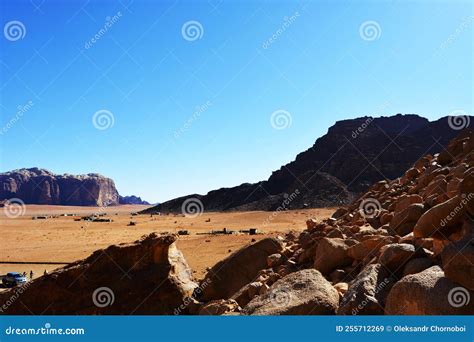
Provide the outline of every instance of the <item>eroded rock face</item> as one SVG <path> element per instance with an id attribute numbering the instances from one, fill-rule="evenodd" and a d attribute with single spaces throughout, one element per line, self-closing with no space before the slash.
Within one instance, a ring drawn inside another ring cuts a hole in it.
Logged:
<path id="1" fill-rule="evenodd" d="M 102 250 L 97 251 L 87 258 L 68 265 L 30 282 L 19 300 L 13 301 L 3 313 L 8 314 L 37 314 L 55 315 L 98 314 L 164 314 L 187 313 L 187 308 L 183 304 L 184 298 L 191 296 L 197 284 L 193 282 L 190 270 L 182 254 L 175 246 L 176 236 L 170 235 L 159 237 L 152 234 L 139 241 L 129 244 L 114 245 Z M 0 304 L 8 303 L 15 289 L 0 294 Z"/>
<path id="2" fill-rule="evenodd" d="M 474 293 L 464 288 L 460 287 L 460 285 L 445 277 L 443 270 L 438 266 L 434 266 L 419 273 L 406 276 L 394 285 L 388 295 L 385 310 L 385 314 L 392 315 L 461 315 L 474 314 Z"/>
<path id="3" fill-rule="evenodd" d="M 273 254 L 279 253 L 284 249 L 280 240 L 273 238 L 267 238 L 247 246 L 235 252 L 212 267 L 202 282 L 207 285 L 199 295 L 199 298 L 204 301 L 229 298 L 246 284 L 252 282 L 257 276 L 259 272 L 267 267 L 267 258 Z"/>
<path id="4" fill-rule="evenodd" d="M 249 315 L 322 315 L 335 314 L 338 306 L 339 298 L 338 292 L 322 275 L 319 271 L 312 269 L 301 270 L 288 275 L 274 283 L 266 293 L 260 296 L 256 297 L 245 306 L 242 313 Z"/>
<path id="5" fill-rule="evenodd" d="M 0 200 L 15 198 L 19 198 L 27 204 L 73 205 L 84 206 L 106 206 L 119 204 L 119 195 L 115 187 L 113 180 L 98 174 L 76 175 L 57 175 L 43 169 L 35 168 L 25 169 L 16 170 L 0 174 Z"/>

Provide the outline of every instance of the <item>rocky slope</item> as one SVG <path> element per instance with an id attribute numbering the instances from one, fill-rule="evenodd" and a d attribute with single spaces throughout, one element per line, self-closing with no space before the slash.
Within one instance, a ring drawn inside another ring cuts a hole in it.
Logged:
<path id="1" fill-rule="evenodd" d="M 57 175 L 47 170 L 38 168 L 29 168 L 0 173 L 0 200 L 7 200 L 13 198 L 19 198 L 27 204 L 70 205 L 87 206 L 105 206 L 121 204 L 149 204 L 135 196 L 119 196 L 113 180 L 98 174 L 93 173 L 85 175 L 73 175 L 67 174 L 61 175 Z"/>
<path id="2" fill-rule="evenodd" d="M 255 184 L 243 184 L 239 186 L 211 191 L 205 196 L 195 194 L 171 200 L 150 209 L 146 212 L 180 212 L 183 202 L 190 198 L 197 198 L 202 202 L 205 211 L 241 210 L 275 210 L 280 207 L 289 208 L 320 207 L 347 204 L 374 183 L 383 179 L 390 180 L 400 176 L 412 163 L 425 154 L 439 152 L 459 131 L 450 127 L 448 117 L 433 122 L 416 115 L 395 115 L 397 116 L 376 118 L 368 117 L 339 121 L 329 129 L 327 134 L 316 140 L 315 144 L 306 151 L 299 154 L 294 161 L 273 172 L 269 179 Z M 291 196 L 291 201 L 286 200 Z"/>
<path id="3" fill-rule="evenodd" d="M 445 315 L 474 314 L 474 171 L 474 132 L 465 130 L 439 154 L 429 154 L 419 159 L 400 177 L 392 181 L 380 181 L 348 207 L 338 209 L 331 218 L 320 222 L 309 220 L 305 231 L 300 234 L 289 234 L 273 243 L 273 248 L 264 251 L 255 244 L 233 254 L 211 270 L 198 288 L 203 288 L 207 280 L 212 278 L 212 287 L 206 287 L 201 291 L 195 291 L 196 313 L 260 315 L 265 314 L 324 314 L 357 315 L 383 314 L 398 315 Z M 246 255 L 257 255 L 260 260 L 266 254 L 266 264 L 252 269 L 252 280 L 236 274 L 235 270 L 249 267 Z M 235 291 L 236 278 L 248 280 Z"/>

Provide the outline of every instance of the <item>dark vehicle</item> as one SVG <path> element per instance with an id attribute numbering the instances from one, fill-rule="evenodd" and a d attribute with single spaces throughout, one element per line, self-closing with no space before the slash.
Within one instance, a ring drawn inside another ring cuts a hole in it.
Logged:
<path id="1" fill-rule="evenodd" d="M 2 280 L 2 283 L 7 287 L 13 287 L 18 285 L 22 285 L 27 282 L 27 278 L 21 274 L 19 273 L 15 273 L 11 272 L 13 273 L 7 273 Z"/>

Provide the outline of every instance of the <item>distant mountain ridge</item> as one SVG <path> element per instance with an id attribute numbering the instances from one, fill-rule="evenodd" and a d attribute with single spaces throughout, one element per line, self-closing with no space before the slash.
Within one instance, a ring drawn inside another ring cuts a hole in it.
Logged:
<path id="1" fill-rule="evenodd" d="M 96 173 L 91 173 L 83 175 L 73 175 L 69 174 L 57 175 L 48 170 L 35 167 L 36 168 L 26 168 L 0 173 L 0 200 L 6 200 L 14 198 L 18 198 L 27 204 L 71 205 L 82 206 L 106 206 L 122 204 L 149 204 L 135 196 L 120 196 L 116 188 L 113 180 L 109 178 Z"/>
<path id="2" fill-rule="evenodd" d="M 350 203 L 354 198 L 374 183 L 383 179 L 395 179 L 405 172 L 417 159 L 429 153 L 438 153 L 453 138 L 459 133 L 458 129 L 472 127 L 473 118 L 469 116 L 464 117 L 464 127 L 459 127 L 453 118 L 445 117 L 432 122 L 427 119 L 414 114 L 398 115 L 387 117 L 367 117 L 338 121 L 307 150 L 297 155 L 295 160 L 274 171 L 268 180 L 252 184 L 247 183 L 234 187 L 210 191 L 207 195 L 194 194 L 170 200 L 148 209 L 143 212 L 180 212 L 183 204 L 187 199 L 195 198 L 202 202 L 205 211 L 229 211 L 290 209 L 333 206 Z"/>
<path id="3" fill-rule="evenodd" d="M 143 205 L 150 205 L 150 203 L 141 199 L 142 198 L 132 195 L 130 196 L 119 196 L 119 204 L 124 204 Z"/>

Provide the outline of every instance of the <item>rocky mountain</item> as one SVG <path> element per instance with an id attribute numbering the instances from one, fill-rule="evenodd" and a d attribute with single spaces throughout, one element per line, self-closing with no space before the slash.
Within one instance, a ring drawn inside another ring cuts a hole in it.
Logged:
<path id="1" fill-rule="evenodd" d="M 131 196 L 119 196 L 119 204 L 134 204 L 149 205 L 150 203 L 141 199 L 140 197 L 133 195 Z"/>
<path id="2" fill-rule="evenodd" d="M 130 196 L 120 197 L 117 191 L 113 180 L 98 174 L 92 173 L 84 175 L 72 175 L 68 174 L 60 175 L 55 174 L 47 170 L 38 168 L 29 168 L 10 171 L 0 174 L 0 200 L 7 200 L 13 198 L 19 198 L 27 204 L 73 205 L 84 206 L 105 206 L 123 204 L 148 204 L 135 196 Z"/>
<path id="3" fill-rule="evenodd" d="M 327 134 L 318 139 L 311 148 L 297 155 L 296 159 L 273 172 L 268 180 L 252 184 L 246 183 L 239 186 L 211 191 L 206 195 L 195 194 L 170 200 L 147 210 L 146 212 L 180 212 L 183 202 L 191 198 L 195 198 L 202 202 L 205 211 L 243 210 L 272 210 L 292 208 L 319 207 L 338 205 L 350 203 L 355 197 L 375 182 L 385 179 L 389 180 L 397 178 L 418 159 L 425 154 L 438 152 L 454 137 L 459 133 L 459 119 L 463 120 L 461 129 L 470 126 L 470 117 L 447 117 L 431 122 L 425 118 L 413 114 L 405 115 L 398 114 L 394 116 L 377 118 L 367 117 L 339 121 L 328 130 Z"/>
<path id="4" fill-rule="evenodd" d="M 132 195 L 130 196 L 119 196 L 119 204 L 123 204 L 142 205 L 149 205 L 150 203 L 141 199 L 142 198 Z"/>

